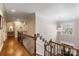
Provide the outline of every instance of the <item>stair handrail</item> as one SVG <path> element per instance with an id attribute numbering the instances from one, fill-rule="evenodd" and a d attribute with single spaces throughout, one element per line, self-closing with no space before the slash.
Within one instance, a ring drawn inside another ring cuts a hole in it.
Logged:
<path id="1" fill-rule="evenodd" d="M 52 42 L 54 45 L 57 45 L 57 50 L 58 50 L 58 46 L 62 46 L 62 47 L 70 49 L 75 50 L 78 52 L 79 52 L 79 49 L 75 48 L 72 46 L 67 44 L 61 43 L 53 42 L 51 38 L 49 42 L 45 41 L 44 46 L 44 54 L 45 56 L 45 51 L 46 51 L 51 54 L 50 55 L 51 57 L 52 53 L 52 48 L 54 48 L 56 48 L 52 46 Z M 47 51 L 46 47 L 49 46 L 50 46 L 50 51 Z M 55 56 L 55 51 L 54 54 Z M 57 52 L 58 55 L 58 51 Z M 56 49 L 54 49 L 54 50 L 55 50 Z"/>
<path id="2" fill-rule="evenodd" d="M 20 33 L 22 35 L 24 35 L 28 37 L 33 38 L 34 42 L 34 53 L 32 55 L 36 56 L 36 34 L 33 35 L 35 36 L 33 36 L 26 34 L 22 33 L 26 31 L 21 31 L 19 32 L 18 33 L 18 41 L 20 38 L 19 37 Z M 31 54 L 31 53 L 30 52 L 30 54 Z"/>

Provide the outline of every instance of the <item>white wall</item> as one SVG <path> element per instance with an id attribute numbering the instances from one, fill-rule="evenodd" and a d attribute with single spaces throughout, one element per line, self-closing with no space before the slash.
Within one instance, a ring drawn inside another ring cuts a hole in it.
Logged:
<path id="1" fill-rule="evenodd" d="M 27 27 L 26 23 L 20 21 L 16 21 L 14 22 L 15 26 L 15 36 L 17 39 L 18 31 L 27 31 Z"/>
<path id="2" fill-rule="evenodd" d="M 35 27 L 36 29 L 35 25 L 36 27 L 35 21 L 36 23 L 35 15 L 30 15 L 32 16 L 28 17 L 26 24 L 27 22 L 27 34 L 32 35 L 30 36 L 34 36 L 35 32 Z"/>
<path id="3" fill-rule="evenodd" d="M 56 34 L 57 36 L 56 32 L 57 34 L 56 29 L 56 24 L 49 21 L 44 18 L 41 17 L 36 15 L 36 33 L 39 33 L 41 35 L 47 40 L 53 39 L 54 42 L 56 39 Z"/>
<path id="4" fill-rule="evenodd" d="M 44 18 L 37 15 L 36 16 L 36 33 L 38 33 L 42 36 L 44 36 L 42 37 L 46 39 L 45 40 L 49 41 L 51 39 L 54 41 L 56 41 L 56 34 L 57 36 L 56 28 L 56 24 L 51 22 Z M 37 37 L 36 44 L 36 52 L 39 54 L 44 55 L 44 42 L 43 42 L 38 38 Z"/>
<path id="5" fill-rule="evenodd" d="M 79 48 L 79 20 L 76 20 L 72 21 L 66 21 L 72 23 L 73 23 L 73 35 L 67 35 L 61 34 L 63 35 L 58 34 L 57 37 L 57 41 L 60 41 L 58 42 L 63 43 L 71 45 L 75 47 Z M 60 23 L 61 25 L 63 22 Z M 65 23 L 65 20 L 64 22 Z"/>
<path id="6" fill-rule="evenodd" d="M 3 25 L 2 25 L 3 27 L 4 28 L 0 29 L 0 52 L 3 45 L 3 43 L 7 38 L 6 26 L 6 22 L 4 17 L 3 20 Z M 0 9 L 0 13 L 3 17 L 4 16 L 2 11 Z"/>

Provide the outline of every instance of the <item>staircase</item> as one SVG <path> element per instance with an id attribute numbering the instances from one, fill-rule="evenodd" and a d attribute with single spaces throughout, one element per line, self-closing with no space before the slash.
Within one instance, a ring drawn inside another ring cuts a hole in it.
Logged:
<path id="1" fill-rule="evenodd" d="M 18 35 L 18 40 L 22 44 L 22 46 L 24 46 L 26 50 L 27 49 L 32 55 L 35 55 L 35 56 L 78 56 L 79 55 L 79 49 L 76 48 L 74 48 L 74 46 L 68 45 L 68 44 L 60 43 L 60 44 L 56 42 L 53 42 L 52 39 L 50 41 L 46 41 L 43 36 L 41 36 L 40 34 L 38 34 L 33 37 L 23 33 L 19 33 L 19 35 Z M 30 43 L 31 41 L 33 44 Z M 28 43 L 27 45 L 26 43 Z M 29 45 L 31 45 L 29 46 Z M 24 42 L 25 42 L 25 43 Z M 30 43 L 30 44 L 29 43 Z M 29 45 L 28 44 L 29 44 Z M 32 49 L 32 50 L 31 50 Z"/>
<path id="2" fill-rule="evenodd" d="M 78 56 L 79 54 L 79 49 L 77 49 L 70 45 L 62 43 L 61 44 L 54 42 L 51 40 L 48 42 L 45 41 L 44 46 L 44 55 L 47 56 Z"/>
<path id="3" fill-rule="evenodd" d="M 79 49 L 75 48 L 73 48 L 75 47 L 67 44 L 61 43 L 60 44 L 52 41 L 52 38 L 50 41 L 46 41 L 40 34 L 36 34 L 38 35 L 35 37 L 37 37 L 36 44 L 36 52 L 38 56 L 78 56 L 79 54 Z"/>

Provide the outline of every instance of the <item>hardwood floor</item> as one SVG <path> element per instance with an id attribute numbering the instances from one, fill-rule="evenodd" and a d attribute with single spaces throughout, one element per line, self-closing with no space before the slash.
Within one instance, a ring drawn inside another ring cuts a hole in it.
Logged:
<path id="1" fill-rule="evenodd" d="M 0 53 L 1 56 L 31 56 L 31 54 L 18 42 L 13 36 L 9 36 L 7 40 L 5 41 L 1 52 Z"/>

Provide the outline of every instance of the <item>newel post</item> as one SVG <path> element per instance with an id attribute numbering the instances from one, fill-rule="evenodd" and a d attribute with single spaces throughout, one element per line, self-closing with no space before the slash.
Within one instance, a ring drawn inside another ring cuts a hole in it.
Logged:
<path id="1" fill-rule="evenodd" d="M 46 45 L 47 41 L 45 39 L 44 46 L 44 56 L 46 56 Z"/>
<path id="2" fill-rule="evenodd" d="M 36 39 L 36 34 L 34 34 L 34 56 L 36 56 L 36 41 L 37 37 Z"/>
<path id="3" fill-rule="evenodd" d="M 50 56 L 52 56 L 52 40 L 51 38 L 49 42 L 50 44 Z"/>

